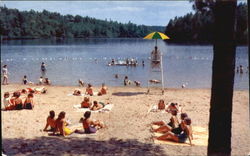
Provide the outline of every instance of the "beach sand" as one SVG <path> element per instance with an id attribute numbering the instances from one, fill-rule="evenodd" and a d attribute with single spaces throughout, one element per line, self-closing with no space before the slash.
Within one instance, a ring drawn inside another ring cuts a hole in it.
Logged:
<path id="1" fill-rule="evenodd" d="M 87 135 L 80 137 L 77 135 L 62 137 L 48 136 L 47 132 L 42 131 L 45 125 L 46 119 L 50 110 L 56 111 L 56 118 L 60 111 L 66 111 L 66 117 L 74 124 L 78 123 L 79 119 L 83 116 L 83 112 L 77 112 L 73 105 L 79 104 L 84 97 L 67 96 L 67 94 L 72 93 L 77 86 L 46 86 L 48 93 L 44 94 L 36 94 L 34 100 L 36 103 L 33 110 L 5 111 L 1 111 L 2 117 L 2 147 L 8 155 L 108 155 L 206 155 L 207 147 L 203 146 L 177 146 L 161 144 L 155 144 L 150 138 L 152 134 L 149 125 L 152 121 L 169 120 L 170 114 L 158 112 L 156 113 L 148 112 L 151 106 L 158 103 L 159 99 L 164 99 L 165 103 L 176 102 L 183 105 L 183 111 L 188 113 L 192 120 L 192 125 L 208 128 L 210 97 L 210 89 L 166 89 L 164 96 L 159 89 L 153 89 L 150 95 L 145 94 L 148 88 L 132 87 L 109 87 L 108 94 L 103 96 L 97 96 L 91 97 L 91 101 L 95 100 L 103 102 L 111 102 L 114 106 L 110 112 L 100 113 L 92 113 L 91 118 L 103 121 L 107 127 L 98 131 L 97 135 Z M 234 91 L 232 127 L 232 155 L 247 155 L 250 151 L 249 114 L 249 91 Z M 24 85 L 13 84 L 9 85 L 1 85 L 1 96 L 3 99 L 3 93 L 7 91 L 12 92 L 16 90 L 29 87 Z M 94 87 L 94 91 L 98 91 L 99 87 Z M 85 88 L 80 89 L 85 90 Z"/>

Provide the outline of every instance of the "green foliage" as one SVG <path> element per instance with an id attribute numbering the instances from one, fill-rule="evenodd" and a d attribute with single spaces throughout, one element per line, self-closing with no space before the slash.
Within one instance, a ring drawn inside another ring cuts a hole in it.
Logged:
<path id="1" fill-rule="evenodd" d="M 11 39 L 18 38 L 22 39 L 27 38 L 49 38 L 54 37 L 65 38 L 78 38 L 101 37 L 109 38 L 124 37 L 144 37 L 149 33 L 153 31 L 163 31 L 165 27 L 156 27 L 141 25 L 137 25 L 130 22 L 125 24 L 119 23 L 115 21 L 100 20 L 86 16 L 84 17 L 77 15 L 76 16 L 68 15 L 63 16 L 58 13 L 52 12 L 45 10 L 41 12 L 37 12 L 33 10 L 27 11 L 19 11 L 16 9 L 9 9 L 5 7 L 0 7 L 0 34 L 6 39 Z"/>
<path id="2" fill-rule="evenodd" d="M 212 3 L 206 4 L 200 3 L 195 5 L 198 8 L 195 8 L 196 12 L 194 14 L 190 13 L 184 16 L 180 17 L 176 17 L 173 19 L 171 19 L 166 27 L 165 32 L 171 39 L 172 40 L 167 40 L 168 42 L 191 43 L 212 43 L 213 41 L 213 30 L 214 32 L 213 24 L 214 20 L 212 10 Z M 247 4 L 245 3 L 241 3 L 237 6 L 236 15 L 236 40 L 238 44 L 247 44 L 248 35 L 247 18 Z M 195 2 L 199 2 L 201 1 L 197 1 Z"/>

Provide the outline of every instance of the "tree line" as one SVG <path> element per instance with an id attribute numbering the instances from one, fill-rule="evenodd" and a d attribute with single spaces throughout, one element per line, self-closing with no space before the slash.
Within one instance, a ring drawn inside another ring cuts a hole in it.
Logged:
<path id="1" fill-rule="evenodd" d="M 62 15 L 58 13 L 54 12 L 50 12 L 46 10 L 39 12 L 33 10 L 27 11 L 20 11 L 16 9 L 10 9 L 5 7 L 0 7 L 0 35 L 2 35 L 4 39 L 14 39 L 37 38 L 49 38 L 53 37 L 66 38 L 85 38 L 94 37 L 117 38 L 122 37 L 128 38 L 132 38 L 143 37 L 149 33 L 153 31 L 164 31 L 164 27 L 158 26 L 153 26 L 137 25 L 130 22 L 123 24 L 116 21 L 109 20 L 101 20 L 89 17 L 88 16 L 84 17 L 78 15 L 74 16 L 70 15 Z"/>
<path id="2" fill-rule="evenodd" d="M 214 39 L 214 27 L 214 20 L 213 11 L 210 9 L 204 8 L 206 9 L 194 9 L 196 10 L 194 14 L 193 13 L 189 13 L 184 16 L 180 17 L 176 17 L 173 19 L 171 19 L 165 29 L 165 33 L 172 39 L 167 41 L 169 42 L 188 43 L 212 43 Z M 247 44 L 248 36 L 248 28 L 247 24 L 248 14 L 248 8 L 246 3 L 239 3 L 236 9 L 236 42 L 239 44 Z"/>

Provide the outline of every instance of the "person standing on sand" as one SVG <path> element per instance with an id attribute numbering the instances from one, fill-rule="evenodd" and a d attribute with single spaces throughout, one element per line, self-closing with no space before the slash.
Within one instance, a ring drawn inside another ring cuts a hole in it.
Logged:
<path id="1" fill-rule="evenodd" d="M 3 79 L 2 85 L 3 83 L 3 85 L 7 85 L 8 83 L 8 72 L 7 65 L 4 65 L 2 69 Z"/>

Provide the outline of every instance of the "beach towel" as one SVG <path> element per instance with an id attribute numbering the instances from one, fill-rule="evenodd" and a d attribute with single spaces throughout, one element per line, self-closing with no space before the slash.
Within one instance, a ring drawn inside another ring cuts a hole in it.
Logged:
<path id="1" fill-rule="evenodd" d="M 97 96 L 98 94 L 98 92 L 93 92 L 93 96 Z M 72 94 L 74 93 L 69 93 L 69 94 L 66 95 L 69 96 L 77 96 Z M 80 95 L 78 96 L 88 96 L 90 95 L 82 94 Z"/>
<path id="2" fill-rule="evenodd" d="M 76 108 L 77 112 L 84 112 L 88 111 L 95 112 L 107 112 L 111 111 L 111 110 L 113 106 L 113 104 L 109 104 L 105 105 L 105 107 L 101 109 L 95 111 L 91 110 L 88 108 L 81 108 L 81 104 L 77 104 L 72 107 Z"/>
<path id="3" fill-rule="evenodd" d="M 153 105 L 149 108 L 148 113 L 153 112 L 158 112 L 165 113 L 166 112 L 164 108 L 164 110 L 159 110 L 157 105 Z"/>
<path id="4" fill-rule="evenodd" d="M 196 146 L 207 146 L 208 144 L 208 130 L 206 128 L 197 126 L 193 126 L 192 128 L 193 132 L 193 137 L 192 144 L 194 144 Z M 190 146 L 189 144 L 189 140 L 187 139 L 185 143 L 178 143 L 173 141 L 167 140 L 161 141 L 163 140 L 154 140 L 154 143 L 159 144 L 177 145 L 180 146 Z M 153 133 L 154 136 L 158 137 L 164 134 L 160 133 Z M 159 127 L 160 126 L 155 125 L 152 125 L 152 128 L 155 129 Z"/>

